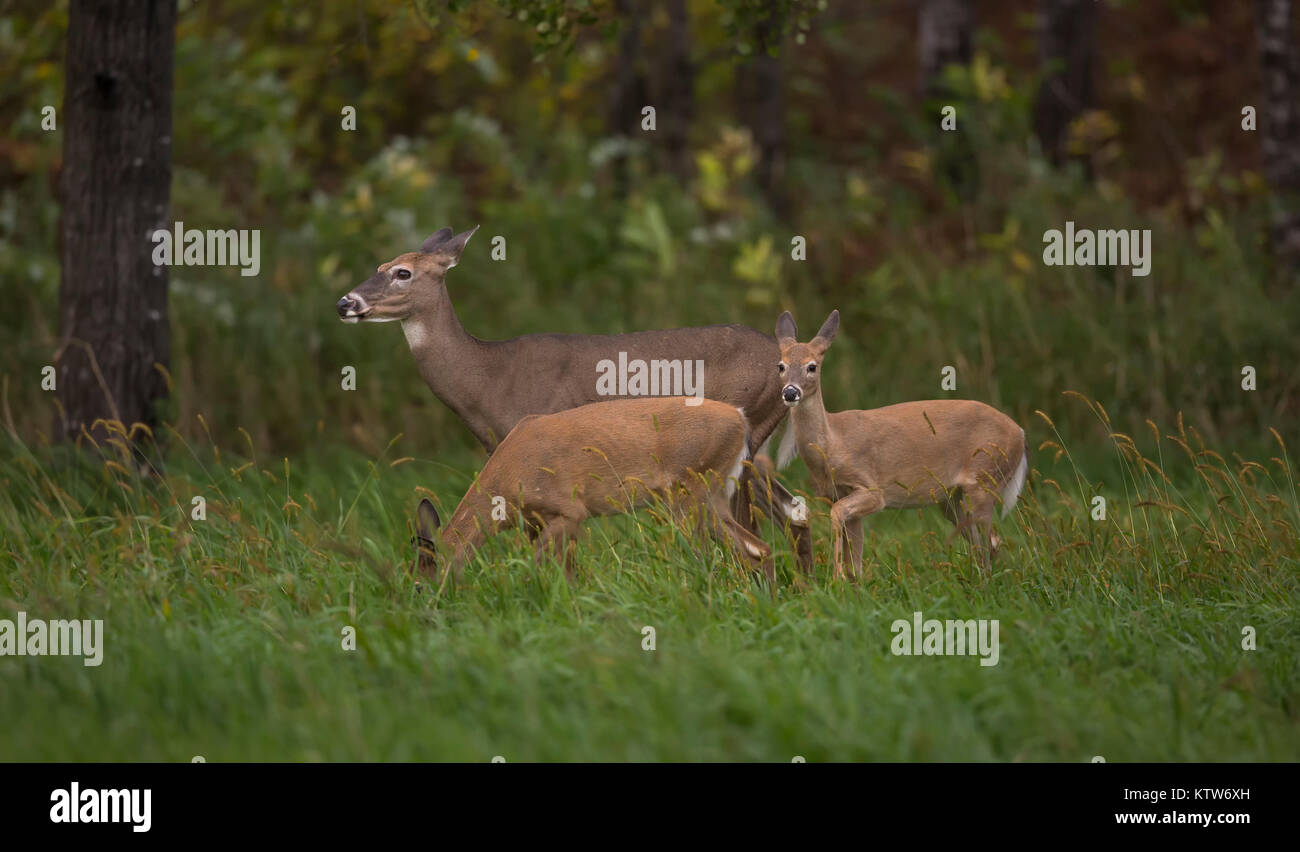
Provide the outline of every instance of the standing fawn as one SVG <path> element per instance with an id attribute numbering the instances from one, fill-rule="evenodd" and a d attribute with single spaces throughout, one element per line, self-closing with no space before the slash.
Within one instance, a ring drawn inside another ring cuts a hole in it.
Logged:
<path id="1" fill-rule="evenodd" d="M 970 542 L 985 572 L 991 573 L 993 555 L 1002 541 L 992 526 L 995 504 L 1002 502 L 1004 518 L 1013 508 L 1028 476 L 1027 447 L 1024 431 L 1009 417 L 984 403 L 968 400 L 929 400 L 903 403 L 876 409 L 826 412 L 819 389 L 822 360 L 838 329 L 839 313 L 834 310 L 811 342 L 797 343 L 797 328 L 789 311 L 779 317 L 776 328 L 781 360 L 777 368 L 783 382 L 782 399 L 790 409 L 797 451 L 810 471 L 814 492 L 832 501 L 835 577 L 844 577 L 844 551 L 847 546 L 855 577 L 862 574 L 863 518 L 883 509 L 939 505 L 956 527 Z"/>
<path id="2" fill-rule="evenodd" d="M 632 382 L 612 396 L 604 394 L 598 382 L 602 362 L 646 365 L 653 374 L 653 387 L 683 385 L 685 365 L 697 365 L 696 388 L 649 393 L 654 396 L 691 393 L 742 409 L 750 430 L 746 444 L 752 457 L 758 453 L 787 415 L 780 401 L 778 378 L 769 367 L 778 354 L 773 338 L 742 325 L 721 325 L 609 335 L 533 334 L 496 342 L 471 336 L 458 320 L 445 284 L 448 271 L 457 265 L 474 229 L 458 234 L 446 227 L 429 237 L 416 252 L 407 252 L 379 266 L 375 274 L 342 297 L 336 306 L 340 319 L 347 323 L 399 321 L 419 370 L 429 387 L 468 427 L 490 455 L 522 417 L 561 411 L 613 398 L 638 395 Z M 758 531 L 754 510 L 788 526 L 797 559 L 804 570 L 811 570 L 811 543 L 806 524 L 794 511 L 793 496 L 768 473 L 754 483 L 755 470 L 746 464 L 735 500 L 735 516 L 753 532 Z"/>
<path id="3" fill-rule="evenodd" d="M 741 410 L 709 399 L 689 406 L 680 398 L 647 398 L 594 403 L 552 414 L 525 416 L 500 444 L 456 508 L 440 538 L 449 551 L 443 559 L 442 578 L 450 571 L 459 579 L 462 569 L 488 536 L 522 522 L 535 542 L 537 557 L 548 551 L 563 557 L 567 566 L 582 522 L 589 517 L 624 513 L 662 499 L 679 520 L 693 520 L 702 531 L 734 549 L 772 584 L 776 580 L 768 546 L 735 520 L 727 504 L 748 455 L 746 422 Z M 435 579 L 438 558 L 432 534 L 441 522 L 431 502 L 422 498 L 416 513 L 417 568 Z"/>

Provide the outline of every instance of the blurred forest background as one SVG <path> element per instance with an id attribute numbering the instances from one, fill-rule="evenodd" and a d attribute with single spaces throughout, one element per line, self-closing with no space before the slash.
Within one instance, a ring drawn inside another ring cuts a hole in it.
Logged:
<path id="1" fill-rule="evenodd" d="M 1182 415 L 1208 437 L 1242 448 L 1266 444 L 1270 425 L 1286 433 L 1300 411 L 1300 295 L 1279 217 L 1287 175 L 1266 163 L 1269 109 L 1296 97 L 1294 50 L 1266 57 L 1269 3 L 1234 0 L 926 0 L 456 0 L 180 1 L 176 23 L 170 215 L 190 228 L 261 229 L 261 275 L 243 278 L 236 266 L 170 269 L 170 393 L 157 416 L 190 438 L 210 429 L 220 445 L 285 453 L 344 444 L 373 455 L 401 431 L 409 454 L 471 447 L 472 437 L 425 387 L 396 327 L 341 325 L 334 302 L 381 264 L 443 226 L 482 228 L 447 285 L 469 331 L 490 340 L 543 331 L 600 333 L 741 321 L 768 332 L 786 308 L 810 331 L 836 306 L 844 319 L 826 380 L 827 408 L 873 407 L 906 399 L 951 396 L 989 401 L 1041 434 L 1040 408 L 1065 431 L 1093 415 L 1061 398 L 1070 389 L 1100 401 L 1122 432 Z M 11 0 L 0 7 L 0 242 L 0 357 L 8 422 L 37 444 L 55 440 L 56 396 L 40 389 L 41 371 L 58 348 L 63 127 L 42 131 L 42 107 L 63 109 L 69 3 Z M 1126 268 L 1044 267 L 1042 234 L 1071 220 L 1080 228 L 1152 229 L 1152 274 L 1133 278 Z M 944 365 L 957 367 L 957 392 L 939 390 Z M 1258 391 L 1241 389 L 1242 366 L 1257 368 Z M 941 106 L 955 106 L 956 131 L 940 129 Z M 357 367 L 357 390 L 340 389 L 343 366 Z M 1243 109 L 1258 108 L 1260 130 L 1243 130 Z M 641 130 L 642 106 L 656 107 L 656 130 Z M 493 236 L 506 237 L 507 259 L 490 259 Z M 791 259 L 793 237 L 806 238 L 807 260 Z M 344 107 L 356 107 L 355 131 L 342 129 Z"/>

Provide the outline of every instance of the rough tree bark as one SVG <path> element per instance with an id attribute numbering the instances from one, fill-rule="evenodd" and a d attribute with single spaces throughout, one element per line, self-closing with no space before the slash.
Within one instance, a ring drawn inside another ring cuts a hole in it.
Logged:
<path id="1" fill-rule="evenodd" d="M 1273 251 L 1280 265 L 1294 271 L 1300 267 L 1300 101 L 1300 55 L 1296 51 L 1291 0 L 1257 0 L 1257 33 L 1263 74 L 1264 94 L 1257 116 L 1265 174 L 1272 192 L 1272 215 L 1271 232 Z"/>
<path id="2" fill-rule="evenodd" d="M 167 395 L 166 381 L 154 365 L 169 363 L 167 269 L 152 264 L 152 231 L 168 227 L 171 156 L 173 65 L 176 0 L 71 0 L 69 15 L 63 123 L 61 287 L 57 393 L 63 409 L 56 431 L 65 439 L 77 439 L 84 429 L 99 442 L 107 433 L 91 426 L 97 418 L 118 420 L 129 429 L 133 423 L 156 424 L 156 404 Z"/>
<path id="3" fill-rule="evenodd" d="M 972 57 L 972 37 L 974 26 L 974 13 L 971 0 L 923 0 L 920 7 L 919 28 L 919 46 L 921 73 L 921 90 L 927 98 L 939 97 L 946 92 L 942 84 L 942 70 L 950 64 L 969 65 Z"/>
<path id="4" fill-rule="evenodd" d="M 694 69 L 690 54 L 689 26 L 686 0 L 667 0 L 669 27 L 662 71 L 664 113 L 661 117 L 664 127 L 666 152 L 673 172 L 680 178 L 687 178 L 693 172 L 688 143 L 695 110 L 694 87 Z"/>
<path id="5" fill-rule="evenodd" d="M 642 23 L 644 15 L 643 0 L 615 0 L 615 11 L 621 27 L 618 42 L 618 54 L 615 58 L 616 65 L 609 104 L 608 127 L 612 135 L 630 140 L 636 137 L 642 120 L 641 109 L 648 104 L 646 79 L 642 65 Z M 628 158 L 620 153 L 612 161 L 616 194 L 626 196 L 629 187 Z"/>
<path id="6" fill-rule="evenodd" d="M 944 69 L 951 65 L 969 65 L 971 61 L 975 17 L 972 0 L 923 0 L 919 8 L 918 39 L 921 92 L 937 135 L 936 173 L 944 179 L 960 199 L 970 200 L 978 193 L 978 171 L 975 152 L 968 135 L 960 131 L 960 116 L 957 131 L 940 132 L 943 102 L 950 93 L 943 79 Z"/>
<path id="7" fill-rule="evenodd" d="M 751 132 L 759 150 L 758 181 L 769 205 L 778 217 L 786 218 L 790 207 L 783 181 L 787 147 L 785 117 L 785 104 L 782 59 L 774 51 L 780 47 L 781 34 L 780 17 L 775 3 L 768 1 L 768 13 L 757 21 L 753 34 L 754 52 L 748 60 L 738 65 L 736 72 L 736 94 L 738 115 Z"/>
<path id="8" fill-rule="evenodd" d="M 1060 165 L 1067 157 L 1067 131 L 1072 121 L 1094 104 L 1093 68 L 1096 55 L 1096 0 L 1040 0 L 1040 58 L 1047 70 L 1034 106 L 1034 125 L 1041 147 L 1054 165 Z"/>

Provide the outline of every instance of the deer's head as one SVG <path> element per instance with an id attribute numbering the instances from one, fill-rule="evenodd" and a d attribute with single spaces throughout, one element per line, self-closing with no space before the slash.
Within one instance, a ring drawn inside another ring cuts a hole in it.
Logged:
<path id="1" fill-rule="evenodd" d="M 458 263 L 465 246 L 477 228 L 455 235 L 450 228 L 444 228 L 428 238 L 417 252 L 405 253 L 378 267 L 377 272 L 338 301 L 337 308 L 340 319 L 348 324 L 363 321 L 383 322 L 408 319 L 421 304 L 436 297 L 445 285 L 445 273 Z"/>
<path id="2" fill-rule="evenodd" d="M 787 407 L 792 407 L 807 399 L 815 397 L 820 391 L 820 365 L 824 354 L 835 337 L 839 322 L 839 310 L 834 310 L 828 317 L 816 336 L 807 343 L 799 343 L 797 327 L 791 314 L 787 311 L 779 317 L 776 327 L 776 336 L 780 351 L 780 361 L 776 367 L 783 383 L 782 398 Z"/>

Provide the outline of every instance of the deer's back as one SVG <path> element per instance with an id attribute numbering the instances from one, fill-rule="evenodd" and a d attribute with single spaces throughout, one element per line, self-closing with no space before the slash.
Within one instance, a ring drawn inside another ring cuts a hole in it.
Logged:
<path id="1" fill-rule="evenodd" d="M 671 392 L 659 387 L 656 397 L 606 395 L 597 381 L 612 369 L 618 373 L 626 363 L 629 373 L 637 361 L 645 364 L 646 373 L 677 378 L 690 362 L 691 378 L 696 382 L 702 367 L 703 397 L 744 409 L 748 418 L 764 439 L 784 413 L 780 401 L 780 382 L 775 367 L 780 353 L 774 339 L 741 324 L 604 335 L 536 334 L 491 344 L 511 367 L 497 372 L 493 380 L 499 395 L 515 402 L 511 407 L 514 422 L 496 424 L 496 429 L 510 429 L 525 415 L 557 413 L 587 404 L 621 399 L 668 398 Z"/>
<path id="2" fill-rule="evenodd" d="M 715 471 L 725 478 L 742 454 L 746 432 L 745 420 L 734 406 L 706 399 L 694 406 L 679 398 L 641 398 L 599 402 L 549 414 L 526 417 L 518 423 L 489 460 L 480 477 L 480 484 L 514 502 L 553 501 L 559 495 L 566 500 L 575 495 L 594 513 L 603 513 L 597 504 L 633 485 L 652 491 L 667 488 L 691 471 Z"/>
<path id="3" fill-rule="evenodd" d="M 925 400 L 897 404 L 875 409 L 830 413 L 827 418 L 834 438 L 831 459 L 839 480 L 845 479 L 838 472 L 857 468 L 884 490 L 891 504 L 902 505 L 918 500 L 925 503 L 924 497 L 937 486 L 953 487 L 982 470 L 1002 472 L 1012 469 L 1023 448 L 1023 431 L 1011 418 L 987 404 L 970 400 Z"/>

